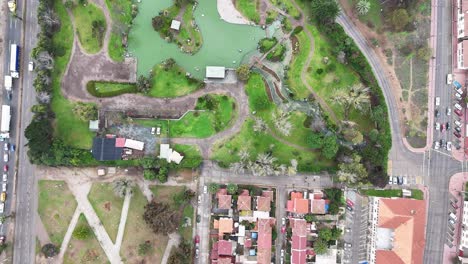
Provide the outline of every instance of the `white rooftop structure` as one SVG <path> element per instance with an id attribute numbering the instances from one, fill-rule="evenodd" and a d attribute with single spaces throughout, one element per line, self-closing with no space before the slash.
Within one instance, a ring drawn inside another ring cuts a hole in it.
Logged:
<path id="1" fill-rule="evenodd" d="M 316 259 L 315 263 L 318 264 L 336 264 L 337 262 L 337 255 L 338 251 L 335 247 L 335 249 L 331 248 L 332 249 L 327 250 L 327 253 L 319 255 L 316 255 Z"/>
<path id="2" fill-rule="evenodd" d="M 89 123 L 89 129 L 92 131 L 98 131 L 99 129 L 99 120 L 90 120 Z"/>
<path id="3" fill-rule="evenodd" d="M 460 249 L 461 249 L 465 252 L 468 247 L 468 202 L 464 200 L 463 205 L 463 209 L 462 220 L 461 218 L 462 225 L 460 226 L 465 227 L 461 229 L 460 243 Z"/>
<path id="4" fill-rule="evenodd" d="M 254 211 L 253 214 L 253 218 L 257 220 L 259 218 L 270 218 L 270 213 L 265 211 Z"/>
<path id="5" fill-rule="evenodd" d="M 166 159 L 168 163 L 173 162 L 177 163 L 175 164 L 180 164 L 180 163 L 184 157 L 179 153 L 171 148 L 169 144 L 160 144 L 160 151 L 159 158 L 162 159 Z"/>
<path id="6" fill-rule="evenodd" d="M 211 78 L 224 79 L 226 70 L 225 67 L 215 66 L 207 66 L 206 69 L 206 78 Z"/>
<path id="7" fill-rule="evenodd" d="M 144 142 L 139 141 L 130 139 L 127 139 L 126 138 L 124 147 L 128 148 L 142 151 L 144 148 Z"/>
<path id="8" fill-rule="evenodd" d="M 180 29 L 181 22 L 177 20 L 172 20 L 171 25 L 171 29 L 178 30 Z"/>

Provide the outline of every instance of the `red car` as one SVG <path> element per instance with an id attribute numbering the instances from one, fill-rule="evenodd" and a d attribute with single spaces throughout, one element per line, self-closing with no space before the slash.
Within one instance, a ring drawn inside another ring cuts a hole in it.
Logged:
<path id="1" fill-rule="evenodd" d="M 461 117 L 463 115 L 461 111 L 457 109 L 454 110 L 454 111 L 457 115 Z"/>
<path id="2" fill-rule="evenodd" d="M 346 201 L 347 205 L 351 206 L 352 208 L 354 205 L 354 204 L 351 200 L 347 199 Z"/>
<path id="3" fill-rule="evenodd" d="M 445 126 L 443 123 L 440 128 L 442 133 L 443 130 L 444 132 Z"/>
<path id="4" fill-rule="evenodd" d="M 455 132 L 453 133 L 457 138 L 461 138 L 461 134 L 459 132 Z"/>
<path id="5" fill-rule="evenodd" d="M 282 234 L 286 233 L 286 226 L 283 225 L 281 228 L 281 233 L 284 233 Z"/>
<path id="6" fill-rule="evenodd" d="M 199 235 L 196 235 L 194 241 L 195 239 L 195 243 L 199 243 L 200 241 L 200 239 Z"/>
<path id="7" fill-rule="evenodd" d="M 4 165 L 3 167 L 3 171 L 6 172 L 8 171 L 8 165 Z"/>

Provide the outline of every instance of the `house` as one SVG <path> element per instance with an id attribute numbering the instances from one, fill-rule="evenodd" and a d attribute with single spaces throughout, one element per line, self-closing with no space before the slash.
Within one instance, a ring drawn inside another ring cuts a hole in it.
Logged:
<path id="1" fill-rule="evenodd" d="M 218 202 L 218 209 L 224 209 L 228 210 L 231 209 L 232 197 L 232 196 L 227 194 L 227 190 L 224 188 L 221 189 L 220 188 L 216 194 L 216 195 Z"/>
<path id="2" fill-rule="evenodd" d="M 322 199 L 314 199 L 309 201 L 311 205 L 310 208 L 310 212 L 313 214 L 326 214 L 327 210 L 326 209 L 326 201 Z"/>
<path id="3" fill-rule="evenodd" d="M 102 161 L 114 160 L 118 160 L 122 159 L 122 154 L 123 148 L 117 147 L 116 146 L 116 138 L 107 138 L 95 137 L 93 140 L 92 153 L 93 157 L 97 160 Z"/>
<path id="4" fill-rule="evenodd" d="M 179 31 L 180 30 L 181 22 L 177 20 L 172 20 L 171 23 L 171 27 L 170 27 L 171 29 Z"/>
<path id="5" fill-rule="evenodd" d="M 144 142 L 131 139 L 126 139 L 125 142 L 124 147 L 127 148 L 133 149 L 141 151 L 143 151 L 144 147 Z"/>
<path id="6" fill-rule="evenodd" d="M 459 249 L 460 250 L 459 257 L 462 262 L 465 258 L 468 262 L 468 228 L 462 228 L 461 231 Z M 468 203 L 467 201 L 463 201 L 463 205 L 461 221 L 462 226 L 467 227 L 468 227 Z"/>
<path id="7" fill-rule="evenodd" d="M 232 256 L 235 248 L 235 244 L 231 241 L 225 240 L 219 240 L 217 244 L 218 248 L 218 255 L 220 256 L 224 255 L 225 256 Z"/>
<path id="8" fill-rule="evenodd" d="M 249 195 L 242 195 L 242 194 L 238 196 L 237 204 L 237 208 L 240 212 L 241 210 L 250 211 L 251 209 L 251 196 Z"/>
<path id="9" fill-rule="evenodd" d="M 219 236 L 222 236 L 224 234 L 231 234 L 233 231 L 233 219 L 231 218 L 220 218 L 218 222 L 218 232 Z"/>
<path id="10" fill-rule="evenodd" d="M 468 11 L 468 0 L 456 0 L 457 6 L 457 16 L 456 20 L 457 24 L 457 36 L 458 40 L 457 49 L 457 67 L 460 69 L 468 69 L 468 41 L 466 38 L 468 35 L 468 21 L 465 17 Z"/>
<path id="11" fill-rule="evenodd" d="M 89 123 L 89 130 L 92 131 L 97 132 L 99 129 L 99 120 L 90 120 Z"/>
<path id="12" fill-rule="evenodd" d="M 206 78 L 211 79 L 224 79 L 226 70 L 225 67 L 211 66 L 207 66 L 206 69 Z"/>
<path id="13" fill-rule="evenodd" d="M 125 143 L 126 139 L 124 138 L 116 138 L 116 141 L 115 146 L 120 148 L 124 148 L 125 147 Z"/>
<path id="14" fill-rule="evenodd" d="M 257 224 L 258 233 L 257 246 L 257 264 L 271 264 L 272 242 L 272 224 L 270 218 L 266 218 L 264 219 L 258 219 Z"/>
<path id="15" fill-rule="evenodd" d="M 290 220 L 290 224 L 292 229 L 291 254 L 291 264 L 306 264 L 307 248 L 307 222 L 303 219 L 298 219 L 294 218 Z"/>
<path id="16" fill-rule="evenodd" d="M 337 259 L 338 251 L 336 248 L 329 248 L 325 254 L 316 255 L 316 258 L 315 263 L 318 264 L 335 264 L 337 263 Z"/>
<path id="17" fill-rule="evenodd" d="M 257 205 L 256 209 L 259 211 L 269 212 L 271 209 L 271 200 L 269 197 L 257 196 Z"/>
<path id="18" fill-rule="evenodd" d="M 413 263 L 423 263 L 423 258 L 425 243 L 426 209 L 426 201 L 403 198 L 388 198 L 370 197 L 370 211 L 369 217 L 370 231 L 368 239 L 367 252 L 369 263 L 374 264 Z"/>
<path id="19" fill-rule="evenodd" d="M 304 199 L 303 194 L 302 192 L 291 192 L 291 199 L 287 201 L 287 211 L 290 212 L 300 214 L 305 214 L 309 213 L 309 208 L 310 208 L 308 199 Z"/>
<path id="20" fill-rule="evenodd" d="M 174 162 L 177 164 L 180 164 L 184 156 L 180 155 L 181 154 L 171 148 L 169 144 L 160 144 L 159 158 L 162 159 L 167 159 L 165 160 L 169 163 Z"/>

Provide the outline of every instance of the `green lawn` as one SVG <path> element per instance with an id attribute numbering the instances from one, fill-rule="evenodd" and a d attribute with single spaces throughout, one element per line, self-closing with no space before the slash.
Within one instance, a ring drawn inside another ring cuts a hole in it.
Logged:
<path id="1" fill-rule="evenodd" d="M 110 238 L 115 242 L 118 231 L 124 198 L 119 197 L 115 195 L 113 190 L 112 183 L 94 183 L 89 194 L 88 195 L 88 199 L 92 205 L 97 215 L 102 223 Z"/>
<path id="2" fill-rule="evenodd" d="M 153 84 L 151 89 L 148 94 L 149 96 L 158 97 L 176 97 L 188 94 L 193 92 L 202 87 L 203 83 L 195 79 L 186 77 L 186 71 L 178 65 L 175 65 L 166 71 L 161 64 L 154 66 L 153 71 L 154 75 L 153 78 Z"/>
<path id="3" fill-rule="evenodd" d="M 181 227 L 179 228 L 179 232 L 185 241 L 192 241 L 193 235 L 193 225 L 195 224 L 196 220 L 194 216 L 194 210 L 193 206 L 189 204 L 190 205 L 185 206 L 183 213 L 184 220 L 186 217 L 191 219 L 191 225 L 189 226 L 183 227 L 184 221 L 181 221 Z"/>
<path id="4" fill-rule="evenodd" d="M 202 37 L 201 30 L 197 30 L 197 28 L 192 25 L 192 20 L 194 19 L 193 14 L 193 4 L 189 3 L 187 6 L 183 15 L 183 19 L 179 33 L 176 35 L 176 39 L 184 49 L 185 52 L 196 53 L 201 47 L 203 43 L 203 39 Z"/>
<path id="5" fill-rule="evenodd" d="M 260 52 L 265 53 L 272 49 L 278 42 L 278 40 L 274 37 L 272 38 L 264 38 L 259 41 L 258 45 Z"/>
<path id="6" fill-rule="evenodd" d="M 307 88 L 303 83 L 301 79 L 301 72 L 307 60 L 307 58 L 311 48 L 309 39 L 307 37 L 306 33 L 303 31 L 298 34 L 294 35 L 297 37 L 299 44 L 299 51 L 294 55 L 290 65 L 288 84 L 289 84 L 289 88 L 293 93 L 296 99 L 308 98 L 310 94 L 309 90 Z"/>
<path id="7" fill-rule="evenodd" d="M 413 189 L 411 190 L 412 194 L 411 198 L 419 200 L 424 200 L 424 194 L 422 190 L 418 189 Z"/>
<path id="8" fill-rule="evenodd" d="M 132 6 L 132 1 L 126 0 L 106 0 L 106 6 L 107 6 L 114 24 L 118 23 L 125 26 L 130 26 L 132 19 L 131 11 L 132 11 L 131 4 Z M 113 29 L 110 39 L 108 49 L 108 53 L 112 60 L 120 62 L 124 60 L 125 49 L 122 43 L 122 39 L 121 35 L 114 32 Z"/>
<path id="9" fill-rule="evenodd" d="M 174 206 L 173 201 L 173 196 L 178 193 L 182 192 L 184 190 L 184 186 L 168 186 L 154 185 L 149 187 L 152 192 L 156 201 L 169 204 L 173 206 Z"/>
<path id="10" fill-rule="evenodd" d="M 152 230 L 148 227 L 143 218 L 144 211 L 144 207 L 147 203 L 147 199 L 142 193 L 139 188 L 135 188 L 131 200 L 124 234 L 120 254 L 124 263 L 160 263 L 168 241 L 169 240 L 167 236 L 154 234 Z M 146 241 L 148 241 L 154 249 L 154 253 L 147 256 L 138 256 L 138 246 Z"/>
<path id="11" fill-rule="evenodd" d="M 235 2 L 236 8 L 242 15 L 251 21 L 255 22 L 257 25 L 260 21 L 260 15 L 258 9 L 258 0 L 236 0 Z"/>
<path id="12" fill-rule="evenodd" d="M 38 211 L 40 217 L 47 231 L 52 243 L 60 247 L 77 205 L 77 203 L 67 185 L 64 181 L 59 181 L 39 180 L 38 185 L 39 190 Z"/>
<path id="13" fill-rule="evenodd" d="M 186 158 L 194 158 L 201 157 L 201 155 L 197 145 L 190 145 L 174 144 L 176 145 L 172 145 L 172 148 L 183 155 L 185 159 Z"/>
<path id="14" fill-rule="evenodd" d="M 213 147 L 213 154 L 211 158 L 212 159 L 219 162 L 223 166 L 227 166 L 232 163 L 239 161 L 238 152 L 245 148 L 250 154 L 251 159 L 254 159 L 260 153 L 266 153 L 268 152 L 277 159 L 280 164 L 289 165 L 292 158 L 296 159 L 298 162 L 298 171 L 317 172 L 323 170 L 329 170 L 334 168 L 335 164 L 331 161 L 325 160 L 316 152 L 298 150 L 283 143 L 278 141 L 268 134 L 254 132 L 252 127 L 254 122 L 252 120 L 248 119 L 238 134 L 225 141 L 219 142 Z"/>
<path id="15" fill-rule="evenodd" d="M 286 46 L 283 44 L 279 45 L 277 45 L 273 50 L 268 53 L 266 58 L 271 61 L 275 62 L 279 61 L 283 61 L 282 60 L 286 51 Z"/>
<path id="16" fill-rule="evenodd" d="M 402 191 L 401 189 L 397 189 L 379 190 L 370 189 L 366 190 L 360 190 L 361 194 L 369 196 L 384 197 L 402 197 Z"/>
<path id="17" fill-rule="evenodd" d="M 104 263 L 108 263 L 107 257 L 104 252 L 94 234 L 93 232 L 90 237 L 84 240 L 78 240 L 72 236 L 70 242 L 64 255 L 63 264 L 87 263 L 98 264 Z M 80 226 L 87 226 L 91 228 L 88 223 L 85 216 L 81 214 L 77 223 L 77 227 Z"/>
<path id="18" fill-rule="evenodd" d="M 297 19 L 301 17 L 300 11 L 296 9 L 294 5 L 292 4 L 291 0 L 271 0 L 271 3 L 275 5 L 293 17 Z"/>
<path id="19" fill-rule="evenodd" d="M 116 96 L 121 94 L 130 93 L 136 93 L 137 91 L 136 85 L 133 83 L 123 83 L 111 82 L 95 81 L 91 81 L 87 83 L 87 91 L 92 95 L 98 97 L 109 97 Z"/>
<path id="20" fill-rule="evenodd" d="M 106 29 L 106 23 L 104 15 L 102 11 L 99 7 L 92 3 L 89 3 L 85 5 L 78 4 L 74 5 L 72 10 L 75 22 L 76 32 L 79 38 L 81 44 L 85 51 L 92 54 L 96 53 L 101 50 L 102 44 Z M 101 39 L 93 34 L 93 28 L 92 24 L 97 21 L 103 21 L 104 28 Z"/>
<path id="21" fill-rule="evenodd" d="M 51 106 L 53 111 L 55 114 L 55 121 L 54 125 L 55 129 L 55 134 L 54 136 L 64 141 L 64 144 L 79 148 L 87 149 L 91 147 L 93 135 L 89 130 L 88 123 L 80 120 L 72 113 L 73 104 L 63 97 L 61 90 L 61 79 L 69 60 L 73 41 L 73 30 L 70 19 L 61 1 L 55 1 L 55 10 L 60 19 L 61 23 L 60 31 L 55 34 L 53 40 L 55 46 L 59 46 L 64 47 L 65 55 L 60 57 L 56 57 L 53 71 L 52 72 L 52 92 L 53 98 Z"/>

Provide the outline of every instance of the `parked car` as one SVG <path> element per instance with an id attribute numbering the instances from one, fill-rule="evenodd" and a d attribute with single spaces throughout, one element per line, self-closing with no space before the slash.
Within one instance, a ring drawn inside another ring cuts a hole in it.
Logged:
<path id="1" fill-rule="evenodd" d="M 203 193 L 206 194 L 208 189 L 207 190 L 207 186 L 205 184 L 204 186 Z"/>
<path id="2" fill-rule="evenodd" d="M 459 132 L 455 132 L 453 133 L 457 138 L 461 138 L 461 134 Z"/>
<path id="3" fill-rule="evenodd" d="M 354 207 L 354 203 L 349 199 L 347 199 L 346 202 L 349 206 Z"/>
<path id="4" fill-rule="evenodd" d="M 283 227 L 286 223 L 286 220 L 283 216 L 282 221 L 282 222 Z"/>
<path id="5" fill-rule="evenodd" d="M 8 153 L 4 153 L 3 158 L 4 162 L 8 162 L 9 158 L 9 157 Z"/>
<path id="6" fill-rule="evenodd" d="M 10 146 L 10 151 L 13 152 L 15 151 L 15 146 L 16 145 L 12 144 Z"/>
<path id="7" fill-rule="evenodd" d="M 201 201 L 201 195 L 199 195 L 198 198 L 198 202 L 200 205 Z"/>
<path id="8" fill-rule="evenodd" d="M 198 235 L 196 235 L 194 239 L 194 240 L 196 244 L 200 242 L 200 236 Z"/>
<path id="9" fill-rule="evenodd" d="M 281 233 L 284 233 L 282 234 L 286 233 L 286 227 L 284 224 L 281 228 Z"/>
<path id="10" fill-rule="evenodd" d="M 284 256 L 284 249 L 281 249 L 281 258 L 285 257 Z"/>
<path id="11" fill-rule="evenodd" d="M 446 130 L 450 130 L 451 126 L 450 128 L 450 124 L 448 121 L 445 126 Z"/>
<path id="12" fill-rule="evenodd" d="M 443 132 L 445 128 L 445 125 L 443 123 L 440 125 L 440 129 L 442 133 Z"/>
<path id="13" fill-rule="evenodd" d="M 0 214 L 3 214 L 4 213 L 4 209 L 5 205 L 4 203 L 0 203 Z M 4 236 L 0 236 L 3 237 L 3 241 L 1 242 L 0 243 L 3 244 L 4 242 Z"/>
<path id="14" fill-rule="evenodd" d="M 459 95 L 463 95 L 463 90 L 461 89 L 456 89 L 456 93 L 461 94 Z"/>
<path id="15" fill-rule="evenodd" d="M 454 80 L 453 83 L 453 84 L 456 90 L 457 89 L 461 89 L 462 87 L 460 83 L 458 81 Z"/>
<path id="16" fill-rule="evenodd" d="M 388 185 L 392 185 L 393 184 L 392 177 L 389 177 Z"/>
<path id="17" fill-rule="evenodd" d="M 447 84 L 450 84 L 448 85 L 452 84 L 453 77 L 452 74 L 448 73 L 450 74 L 447 74 L 446 80 Z"/>
<path id="18" fill-rule="evenodd" d="M 201 219 L 201 217 L 198 213 L 196 219 L 197 223 L 200 223 Z"/>
<path id="19" fill-rule="evenodd" d="M 454 123 L 456 126 L 461 127 L 461 125 L 462 125 L 460 121 L 456 120 L 455 119 Z"/>
<path id="20" fill-rule="evenodd" d="M 2 192 L 0 195 L 0 201 L 5 202 L 6 200 L 6 192 Z"/>
<path id="21" fill-rule="evenodd" d="M 451 151 L 452 149 L 452 142 L 448 141 L 450 142 L 447 142 L 447 146 L 446 147 L 447 151 Z"/>
<path id="22" fill-rule="evenodd" d="M 434 144 L 434 149 L 437 150 L 440 148 L 440 144 L 439 141 L 435 141 Z"/>
<path id="23" fill-rule="evenodd" d="M 451 115 L 451 108 L 447 107 L 446 111 L 446 115 L 449 116 Z"/>
<path id="24" fill-rule="evenodd" d="M 457 109 L 454 110 L 454 111 L 457 115 L 461 117 L 463 115 L 461 111 Z"/>
<path id="25" fill-rule="evenodd" d="M 156 132 L 157 135 L 160 135 L 161 133 L 161 128 L 159 127 L 157 127 Z"/>
<path id="26" fill-rule="evenodd" d="M 406 185 L 408 184 L 408 181 L 406 176 L 403 176 L 403 184 Z"/>
<path id="27" fill-rule="evenodd" d="M 398 184 L 401 185 L 403 184 L 403 177 L 402 176 L 398 176 Z"/>
<path id="28" fill-rule="evenodd" d="M 3 147 L 4 151 L 8 151 L 9 149 L 9 143 L 5 142 L 4 145 L 4 149 Z"/>
<path id="29" fill-rule="evenodd" d="M 435 116 L 436 117 L 440 117 L 440 111 L 437 109 L 435 109 L 435 114 L 434 112 Z"/>
<path id="30" fill-rule="evenodd" d="M 31 60 L 28 64 L 28 71 L 32 72 L 34 69 L 34 62 L 32 61 Z"/>
<path id="31" fill-rule="evenodd" d="M 393 184 L 398 184 L 398 178 L 395 176 L 393 176 Z"/>
<path id="32" fill-rule="evenodd" d="M 457 103 L 455 103 L 454 106 L 456 109 L 461 111 L 463 109 L 461 105 Z"/>
<path id="33" fill-rule="evenodd" d="M 3 181 L 6 182 L 7 182 L 8 178 L 8 176 L 5 172 L 3 175 Z"/>
<path id="34" fill-rule="evenodd" d="M 351 206 L 347 205 L 346 208 L 350 211 L 351 211 L 352 213 L 353 209 Z"/>
<path id="35" fill-rule="evenodd" d="M 7 184 L 5 181 L 2 185 L 2 191 L 5 192 L 7 191 Z"/>
<path id="36" fill-rule="evenodd" d="M 153 127 L 151 129 L 151 135 L 155 135 L 156 131 L 156 129 L 157 128 Z"/>
<path id="37" fill-rule="evenodd" d="M 454 209 L 458 209 L 459 208 L 458 205 L 454 204 L 456 203 L 451 203 L 451 205 Z"/>
<path id="38" fill-rule="evenodd" d="M 455 96 L 457 100 L 462 100 L 463 99 L 461 95 L 459 93 L 455 93 Z"/>
<path id="39" fill-rule="evenodd" d="M 12 99 L 12 92 L 7 92 L 7 97 L 8 101 L 11 101 Z"/>
<path id="40" fill-rule="evenodd" d="M 438 106 L 440 105 L 440 97 L 436 97 L 435 100 L 435 105 Z"/>
<path id="41" fill-rule="evenodd" d="M 8 171 L 8 165 L 5 164 L 3 167 L 3 171 L 6 172 Z"/>
<path id="42" fill-rule="evenodd" d="M 440 123 L 438 122 L 435 123 L 435 128 L 436 130 L 440 130 Z"/>
<path id="43" fill-rule="evenodd" d="M 452 223 L 450 224 L 455 225 L 456 222 L 452 219 L 449 219 L 449 223 Z"/>
<path id="44" fill-rule="evenodd" d="M 458 127 L 453 128 L 458 132 L 461 133 L 461 129 L 462 128 Z"/>

